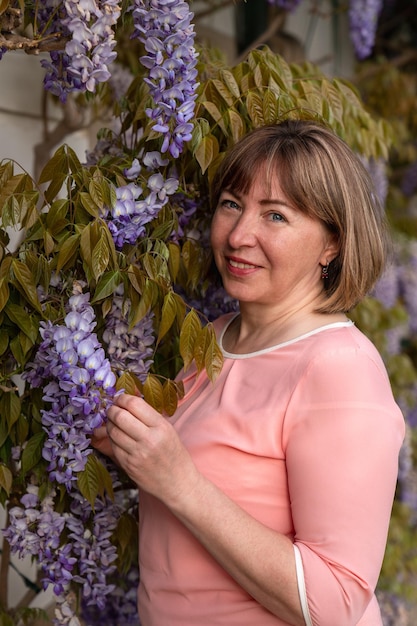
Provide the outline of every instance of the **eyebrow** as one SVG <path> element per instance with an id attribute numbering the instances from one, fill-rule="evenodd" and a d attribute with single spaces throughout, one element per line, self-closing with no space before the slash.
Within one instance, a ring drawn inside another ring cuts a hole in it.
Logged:
<path id="1" fill-rule="evenodd" d="M 281 200 L 278 198 L 261 198 L 258 203 L 262 206 L 275 205 L 279 207 L 285 207 L 293 211 L 298 210 L 293 206 L 284 201 L 286 200 Z M 241 202 L 243 194 L 238 191 L 234 191 L 233 189 L 223 189 L 219 197 L 219 200 L 224 193 L 229 193 L 236 198 Z"/>
<path id="2" fill-rule="evenodd" d="M 285 201 L 280 199 L 270 198 L 259 199 L 259 203 L 261 206 L 274 205 L 286 207 L 292 210 L 297 210 L 293 206 L 289 204 Z M 235 197 L 240 201 L 241 201 L 243 194 L 230 188 L 226 188 L 221 192 L 220 197 L 225 193 L 229 193 Z"/>

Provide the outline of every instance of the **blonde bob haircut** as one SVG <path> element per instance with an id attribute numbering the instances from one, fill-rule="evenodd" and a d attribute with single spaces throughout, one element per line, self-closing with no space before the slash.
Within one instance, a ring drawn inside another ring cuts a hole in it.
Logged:
<path id="1" fill-rule="evenodd" d="M 286 120 L 280 123 L 257 128 L 246 135 L 227 152 L 215 175 L 211 189 L 212 207 L 217 207 L 220 195 L 225 190 L 246 194 L 261 170 L 267 187 L 273 177 L 278 175 L 280 185 L 284 193 L 297 209 L 322 221 L 331 232 L 337 235 L 339 246 L 338 256 L 329 263 L 327 280 L 323 280 L 324 301 L 317 311 L 328 313 L 349 311 L 368 294 L 383 271 L 390 244 L 389 233 L 382 208 L 369 175 L 360 158 L 332 130 L 312 120 Z"/>

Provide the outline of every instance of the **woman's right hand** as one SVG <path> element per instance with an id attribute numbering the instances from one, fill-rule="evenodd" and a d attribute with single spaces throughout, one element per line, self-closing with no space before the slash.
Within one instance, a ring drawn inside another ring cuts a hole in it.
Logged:
<path id="1" fill-rule="evenodd" d="M 94 448 L 101 453 L 113 459 L 114 461 L 114 452 L 111 440 L 108 434 L 106 425 L 103 425 L 95 429 L 91 438 L 91 443 Z"/>

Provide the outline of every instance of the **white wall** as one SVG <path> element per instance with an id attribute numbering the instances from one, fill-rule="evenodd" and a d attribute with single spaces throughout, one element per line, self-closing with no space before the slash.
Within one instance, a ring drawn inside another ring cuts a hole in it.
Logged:
<path id="1" fill-rule="evenodd" d="M 350 42 L 348 24 L 348 17 L 346 12 L 340 14 L 336 19 L 332 12 L 332 2 L 325 0 L 319 3 L 313 3 L 308 0 L 303 0 L 294 12 L 288 14 L 285 30 L 299 39 L 306 47 L 306 55 L 308 60 L 318 65 L 323 72 L 329 75 L 346 78 L 351 77 L 354 60 L 353 48 Z M 313 11 L 312 4 L 320 5 Z"/>

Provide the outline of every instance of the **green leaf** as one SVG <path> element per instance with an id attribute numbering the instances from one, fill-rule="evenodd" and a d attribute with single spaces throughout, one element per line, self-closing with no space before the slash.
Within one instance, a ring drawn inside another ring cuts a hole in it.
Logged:
<path id="1" fill-rule="evenodd" d="M 13 259 L 12 264 L 12 268 L 15 278 L 29 302 L 39 313 L 42 313 L 42 309 L 38 297 L 36 286 L 30 269 L 22 262 L 17 259 Z"/>
<path id="2" fill-rule="evenodd" d="M 195 157 L 200 166 L 203 175 L 207 169 L 217 156 L 219 153 L 219 145 L 216 137 L 212 135 L 207 135 L 209 136 L 204 137 L 201 142 L 194 154 Z"/>
<path id="3" fill-rule="evenodd" d="M 254 69 L 253 75 L 254 77 L 255 84 L 258 89 L 263 90 L 266 86 L 268 81 L 264 75 L 263 68 L 264 67 L 259 64 L 257 64 Z"/>
<path id="4" fill-rule="evenodd" d="M 10 292 L 8 284 L 8 281 L 6 277 L 2 277 L 1 279 L 0 277 L 0 311 L 4 308 L 7 303 L 9 299 Z"/>
<path id="5" fill-rule="evenodd" d="M 104 273 L 101 277 L 98 282 L 91 302 L 94 303 L 104 299 L 114 294 L 118 286 L 121 284 L 122 280 L 121 275 L 119 271 L 109 271 Z"/>
<path id="6" fill-rule="evenodd" d="M 223 362 L 223 355 L 217 343 L 216 336 L 212 325 L 210 322 L 208 325 L 202 328 L 197 338 L 194 348 L 194 356 L 198 371 L 200 371 L 205 368 L 208 376 L 213 382 L 216 379 L 222 368 Z"/>
<path id="7" fill-rule="evenodd" d="M 327 80 L 324 80 L 321 87 L 321 90 L 324 101 L 328 103 L 333 116 L 339 121 L 342 121 L 343 117 L 343 107 L 341 95 L 339 90 Z"/>
<path id="8" fill-rule="evenodd" d="M 65 146 L 61 146 L 61 147 L 57 149 L 53 156 L 45 165 L 43 169 L 39 178 L 39 183 L 42 184 L 54 180 L 57 176 L 61 178 L 62 176 L 65 178 L 68 172 L 67 161 L 67 157 L 65 153 Z"/>
<path id="9" fill-rule="evenodd" d="M 80 241 L 80 248 L 82 257 L 85 262 L 93 273 L 92 262 L 92 256 L 94 248 L 99 240 L 98 225 L 97 221 L 93 221 L 88 224 L 82 229 Z"/>
<path id="10" fill-rule="evenodd" d="M 80 234 L 75 234 L 69 236 L 61 243 L 57 261 L 57 273 L 66 267 L 69 266 L 75 262 L 77 256 L 77 252 L 80 244 Z"/>
<path id="11" fill-rule="evenodd" d="M 163 387 L 160 381 L 156 376 L 149 373 L 143 385 L 143 393 L 145 401 L 158 411 L 160 413 L 162 413 L 164 409 L 164 402 Z"/>
<path id="12" fill-rule="evenodd" d="M 33 345 L 36 341 L 38 332 L 38 324 L 32 320 L 31 316 L 29 316 L 25 308 L 16 304 L 9 302 L 5 308 L 5 312 L 11 321 L 17 325 L 27 336 L 31 341 Z"/>
<path id="13" fill-rule="evenodd" d="M 107 205 L 108 201 L 108 192 L 105 187 L 103 177 L 99 175 L 100 173 L 98 169 L 95 173 L 95 178 L 90 181 L 89 188 L 89 192 L 95 204 L 101 209 Z"/>
<path id="14" fill-rule="evenodd" d="M 119 544 L 122 551 L 130 550 L 132 545 L 136 539 L 138 533 L 138 529 L 137 522 L 130 514 L 124 513 L 118 521 L 116 532 L 117 539 Z"/>
<path id="15" fill-rule="evenodd" d="M 203 101 L 202 104 L 206 110 L 211 116 L 221 129 L 223 133 L 227 136 L 228 132 L 225 124 L 224 115 L 214 103 L 209 101 Z M 195 147 L 198 148 L 203 141 L 205 137 L 201 137 L 198 146 Z M 204 135 L 207 136 L 209 135 Z"/>
<path id="16" fill-rule="evenodd" d="M 238 101 L 241 95 L 240 91 L 239 86 L 232 72 L 228 69 L 225 68 L 220 70 L 220 75 L 224 83 L 232 94 Z"/>
<path id="17" fill-rule="evenodd" d="M 168 265 L 169 271 L 172 281 L 175 281 L 177 278 L 180 266 L 181 256 L 179 245 L 177 243 L 169 242 L 168 247 L 169 254 L 168 255 Z"/>
<path id="18" fill-rule="evenodd" d="M 13 426 L 17 421 L 20 415 L 21 409 L 21 401 L 16 391 L 12 389 L 3 393 L 0 398 L 0 421 L 2 426 L 0 438 L 0 448 L 8 436 Z"/>
<path id="19" fill-rule="evenodd" d="M 263 95 L 263 117 L 265 121 L 265 124 L 272 124 L 277 122 L 277 99 L 275 94 L 270 89 L 266 89 Z"/>
<path id="20" fill-rule="evenodd" d="M 175 382 L 169 379 L 164 382 L 163 388 L 163 397 L 164 411 L 168 416 L 172 416 L 175 412 L 177 408 L 178 402 L 178 388 Z"/>
<path id="21" fill-rule="evenodd" d="M 210 125 L 208 121 L 204 118 L 200 118 L 195 121 L 192 135 L 191 146 L 192 152 L 194 153 L 201 141 L 204 136 L 208 135 L 211 131 Z"/>
<path id="22" fill-rule="evenodd" d="M 84 192 L 80 192 L 79 195 L 82 207 L 87 211 L 87 213 L 95 218 L 99 217 L 99 206 L 95 202 L 92 197 L 90 193 Z"/>
<path id="23" fill-rule="evenodd" d="M 137 395 L 138 389 L 137 383 L 135 378 L 128 370 L 124 370 L 117 380 L 116 387 L 118 391 L 123 390 L 128 394 L 133 395 Z"/>
<path id="24" fill-rule="evenodd" d="M 133 288 L 138 294 L 142 294 L 145 285 L 146 277 L 143 272 L 140 268 L 135 265 L 130 265 L 127 274 L 129 281 Z"/>
<path id="25" fill-rule="evenodd" d="M 51 234 L 48 230 L 44 230 L 43 237 L 43 241 L 45 253 L 48 257 L 53 251 L 55 246 L 55 244 L 54 240 Z"/>
<path id="26" fill-rule="evenodd" d="M 222 81 L 214 78 L 211 82 L 213 86 L 214 86 L 221 97 L 229 108 L 235 104 L 235 97 L 230 91 L 228 87 Z"/>
<path id="27" fill-rule="evenodd" d="M 228 114 L 230 122 L 230 126 L 233 139 L 235 143 L 243 137 L 245 133 L 245 126 L 242 117 L 233 109 L 229 109 Z"/>
<path id="28" fill-rule="evenodd" d="M 56 235 L 64 229 L 68 224 L 67 214 L 69 209 L 69 204 L 70 204 L 68 199 L 58 199 L 52 203 L 46 216 L 46 224 L 49 231 L 54 235 Z"/>
<path id="29" fill-rule="evenodd" d="M 173 324 L 176 318 L 177 312 L 177 303 L 175 295 L 171 290 L 165 295 L 162 308 L 161 317 L 161 321 L 159 326 L 158 333 L 157 344 L 164 337 L 169 330 Z"/>
<path id="30" fill-rule="evenodd" d="M 247 94 L 246 101 L 247 110 L 250 118 L 252 120 L 254 127 L 258 127 L 264 124 L 263 108 L 263 104 L 262 99 L 258 94 L 252 91 Z"/>
<path id="31" fill-rule="evenodd" d="M 219 346 L 217 342 L 214 330 L 211 324 L 208 324 L 209 328 L 210 340 L 205 356 L 205 366 L 208 376 L 213 383 L 220 373 L 223 365 L 224 360 L 223 355 Z"/>
<path id="32" fill-rule="evenodd" d="M 6 332 L 2 332 L 1 334 L 0 332 L 0 356 L 1 356 L 5 353 L 7 348 L 9 344 L 9 338 Z"/>
<path id="33" fill-rule="evenodd" d="M 107 239 L 102 232 L 100 233 L 100 237 L 98 241 L 94 247 L 92 254 L 92 267 L 93 275 L 97 281 L 107 268 L 110 259 L 110 255 L 107 243 Z"/>
<path id="34" fill-rule="evenodd" d="M 184 370 L 187 370 L 194 358 L 194 354 L 196 342 L 202 328 L 199 316 L 194 309 L 192 309 L 186 316 L 182 325 L 180 333 L 179 350 L 184 363 Z"/>
<path id="35" fill-rule="evenodd" d="M 198 285 L 201 279 L 202 263 L 202 255 L 200 246 L 195 242 L 191 240 L 186 240 L 182 248 L 181 253 L 183 262 L 187 272 L 187 283 L 194 288 Z"/>
<path id="36" fill-rule="evenodd" d="M 137 306 L 136 307 L 132 306 L 129 315 L 129 325 L 132 329 L 149 311 L 153 305 L 156 294 L 155 289 L 156 288 L 155 283 L 151 280 L 147 279 L 144 287 L 142 295 Z"/>
<path id="37" fill-rule="evenodd" d="M 34 467 L 38 464 L 42 457 L 42 450 L 44 441 L 46 437 L 45 432 L 41 431 L 32 436 L 27 443 L 23 451 L 22 456 L 22 473 L 24 476 Z"/>
<path id="38" fill-rule="evenodd" d="M 100 463 L 94 454 L 90 453 L 87 458 L 87 461 L 84 470 L 78 473 L 77 482 L 78 487 L 81 493 L 90 504 L 93 510 L 95 510 L 95 503 L 97 498 L 103 491 L 103 487 L 101 484 L 101 480 L 102 474 L 99 465 Z"/>
<path id="39" fill-rule="evenodd" d="M 94 456 L 97 462 L 97 466 L 99 478 L 100 495 L 104 498 L 105 492 L 113 501 L 114 499 L 113 481 L 109 472 L 102 462 Z"/>
<path id="40" fill-rule="evenodd" d="M 200 331 L 196 339 L 194 346 L 194 357 L 196 364 L 198 372 L 200 372 L 205 368 L 206 358 L 206 354 L 210 344 L 211 340 L 211 335 L 209 329 L 205 325 Z"/>
<path id="41" fill-rule="evenodd" d="M 2 488 L 7 494 L 9 497 L 12 486 L 13 481 L 13 477 L 12 473 L 4 464 L 0 464 L 0 488 Z"/>

